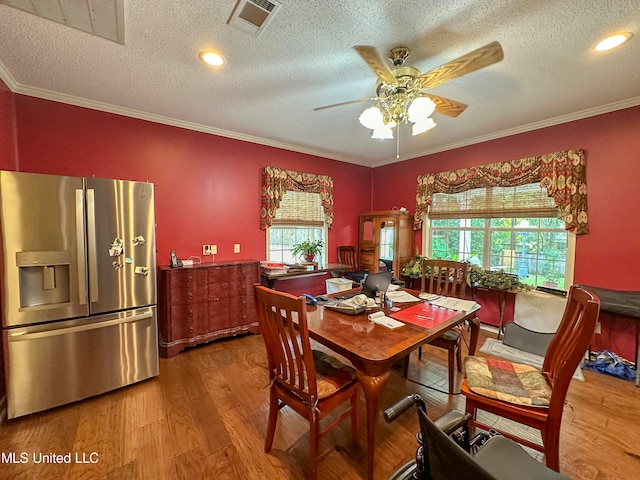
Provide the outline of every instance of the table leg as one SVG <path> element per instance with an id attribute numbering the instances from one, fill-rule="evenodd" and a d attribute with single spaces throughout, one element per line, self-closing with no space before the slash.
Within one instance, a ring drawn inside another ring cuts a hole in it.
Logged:
<path id="1" fill-rule="evenodd" d="M 476 350 L 479 336 L 480 326 L 479 318 L 475 317 L 469 321 L 470 329 L 471 330 L 470 334 L 469 355 L 473 356 Z"/>
<path id="2" fill-rule="evenodd" d="M 367 479 L 373 479 L 374 467 L 375 431 L 378 418 L 381 396 L 390 376 L 390 372 L 387 371 L 378 376 L 371 377 L 356 369 L 356 375 L 360 382 L 364 392 L 366 404 L 366 418 L 367 440 Z"/>

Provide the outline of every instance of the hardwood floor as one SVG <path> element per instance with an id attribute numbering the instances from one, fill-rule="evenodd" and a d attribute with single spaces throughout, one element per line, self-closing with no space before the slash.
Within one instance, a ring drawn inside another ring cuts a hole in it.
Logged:
<path id="1" fill-rule="evenodd" d="M 249 335 L 221 341 L 188 350 L 171 359 L 161 359 L 161 372 L 159 377 L 92 399 L 4 423 L 0 428 L 0 477 L 4 479 L 237 479 L 303 479 L 306 473 L 308 445 L 308 423 L 289 409 L 281 411 L 272 452 L 266 455 L 263 450 L 267 419 L 268 385 L 264 347 L 261 336 Z M 564 415 L 561 439 L 561 471 L 572 479 L 589 480 L 608 480 L 640 477 L 640 389 L 632 382 L 585 371 L 586 382 L 572 382 Z M 434 388 L 427 388 L 407 380 L 394 370 L 383 397 L 383 409 L 408 393 L 418 392 L 427 400 L 430 416 L 435 417 L 452 408 L 464 408 L 464 397 L 446 394 L 447 386 L 446 351 L 425 346 L 422 364 L 412 355 L 408 376 Z M 360 427 L 361 446 L 351 446 L 348 420 L 320 441 L 319 479 L 360 479 L 366 472 L 364 417 Z M 385 479 L 398 467 L 414 455 L 417 418 L 413 412 L 408 412 L 390 425 L 379 419 L 377 432 L 375 479 Z M 35 463 L 51 456 L 71 454 L 70 463 Z M 9 463 L 11 452 L 16 454 L 15 461 L 20 462 L 23 452 L 26 463 Z M 480 342 L 488 335 L 483 330 Z"/>

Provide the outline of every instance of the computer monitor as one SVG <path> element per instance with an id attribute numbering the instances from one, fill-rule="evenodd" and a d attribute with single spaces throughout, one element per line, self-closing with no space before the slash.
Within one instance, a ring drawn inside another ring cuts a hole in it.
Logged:
<path id="1" fill-rule="evenodd" d="M 366 277 L 361 293 L 366 295 L 367 297 L 374 298 L 377 291 L 381 292 L 386 293 L 387 290 L 392 280 L 393 276 L 392 272 L 378 272 L 380 273 L 370 274 Z"/>

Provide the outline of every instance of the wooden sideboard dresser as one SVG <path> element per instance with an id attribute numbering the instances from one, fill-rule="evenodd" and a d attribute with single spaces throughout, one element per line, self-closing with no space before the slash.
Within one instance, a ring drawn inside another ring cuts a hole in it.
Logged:
<path id="1" fill-rule="evenodd" d="M 260 262 L 253 260 L 238 261 L 200 264 L 189 267 L 180 267 L 158 266 L 158 319 L 160 355 L 166 358 L 176 355 L 185 348 L 218 339 L 245 333 L 260 333 L 255 309 L 253 285 L 260 282 Z"/>

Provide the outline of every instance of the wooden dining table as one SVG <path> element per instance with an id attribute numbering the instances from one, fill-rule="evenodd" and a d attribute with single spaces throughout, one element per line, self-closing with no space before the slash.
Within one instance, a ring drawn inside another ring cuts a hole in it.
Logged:
<path id="1" fill-rule="evenodd" d="M 468 321 L 471 328 L 469 352 L 473 356 L 477 345 L 479 329 L 479 321 L 475 315 L 480 306 L 476 304 L 471 310 L 457 312 L 447 320 L 432 327 L 427 328 L 409 323 L 399 328 L 391 329 L 368 320 L 368 314 L 380 311 L 380 306 L 356 315 L 349 315 L 331 310 L 320 305 L 307 307 L 307 320 L 310 337 L 314 340 L 349 360 L 353 365 L 364 392 L 366 404 L 367 455 L 367 478 L 372 479 L 374 470 L 375 433 L 380 411 L 380 402 L 383 391 L 389 379 L 392 365 L 422 345 L 427 343 L 452 327 Z M 406 302 L 392 305 L 403 310 L 420 302 Z M 389 316 L 394 314 L 386 304 L 382 310 Z M 419 291 L 405 290 L 417 297 Z"/>

